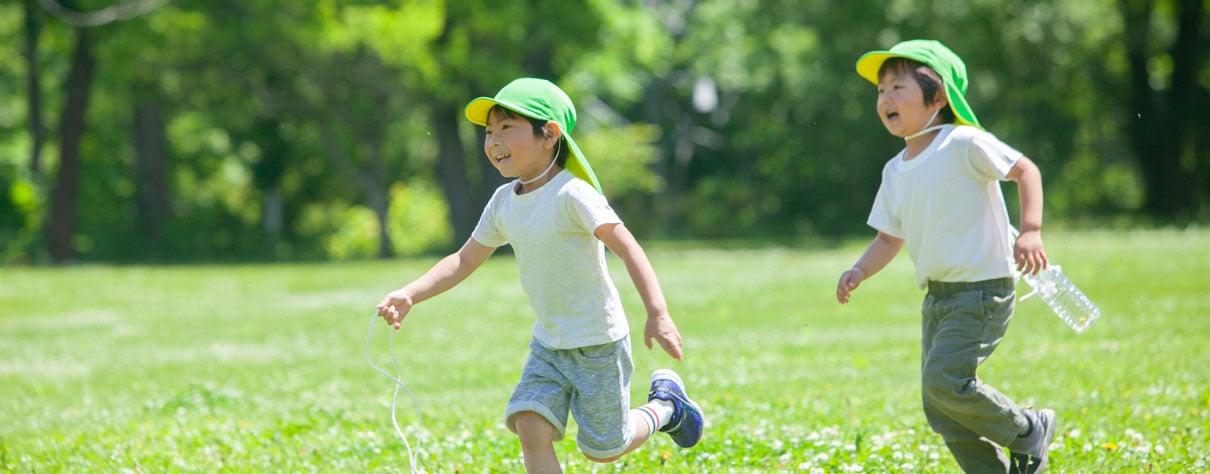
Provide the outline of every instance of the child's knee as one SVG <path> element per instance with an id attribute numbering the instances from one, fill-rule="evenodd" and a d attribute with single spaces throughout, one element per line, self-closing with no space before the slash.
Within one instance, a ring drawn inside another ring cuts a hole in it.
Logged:
<path id="1" fill-rule="evenodd" d="M 514 415 L 512 421 L 515 431 L 522 440 L 545 441 L 553 442 L 557 432 L 556 428 L 544 417 L 535 412 L 529 411 L 523 411 Z"/>
<path id="2" fill-rule="evenodd" d="M 945 364 L 926 364 L 922 372 L 922 391 L 925 397 L 932 399 L 948 399 L 962 396 L 971 389 L 971 385 L 976 379 L 972 376 L 964 376 Z"/>

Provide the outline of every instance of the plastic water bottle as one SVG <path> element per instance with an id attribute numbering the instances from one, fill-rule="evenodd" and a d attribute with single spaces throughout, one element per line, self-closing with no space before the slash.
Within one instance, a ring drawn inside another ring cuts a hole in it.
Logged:
<path id="1" fill-rule="evenodd" d="M 1060 266 L 1052 265 L 1035 275 L 1026 274 L 1022 276 L 1031 287 L 1033 291 L 1020 299 L 1025 300 L 1036 293 L 1054 312 L 1058 316 L 1078 334 L 1084 333 L 1100 316 L 1100 309 L 1077 287 L 1063 274 Z"/>

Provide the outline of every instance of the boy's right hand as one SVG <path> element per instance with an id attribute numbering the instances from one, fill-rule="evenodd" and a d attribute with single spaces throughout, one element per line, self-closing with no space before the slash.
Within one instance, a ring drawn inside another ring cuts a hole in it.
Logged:
<path id="1" fill-rule="evenodd" d="M 837 300 L 842 304 L 847 304 L 850 298 L 851 294 L 860 284 L 864 280 L 865 276 L 864 272 L 855 266 L 842 273 L 838 282 L 837 289 Z"/>
<path id="2" fill-rule="evenodd" d="M 401 328 L 402 321 L 410 310 L 414 303 L 412 297 L 402 289 L 387 294 L 382 301 L 377 306 L 377 314 L 397 330 Z"/>

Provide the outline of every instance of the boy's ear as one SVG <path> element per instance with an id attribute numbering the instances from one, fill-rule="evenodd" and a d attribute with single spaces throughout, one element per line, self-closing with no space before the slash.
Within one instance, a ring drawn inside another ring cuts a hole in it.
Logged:
<path id="1" fill-rule="evenodd" d="M 544 127 L 544 137 L 547 139 L 557 139 L 560 135 L 560 129 L 558 123 L 553 121 L 547 121 Z"/>

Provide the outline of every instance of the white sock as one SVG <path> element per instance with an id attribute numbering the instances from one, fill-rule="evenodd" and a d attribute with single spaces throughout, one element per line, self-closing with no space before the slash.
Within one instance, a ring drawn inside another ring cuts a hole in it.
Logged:
<path id="1" fill-rule="evenodd" d="M 650 433 L 654 433 L 668 423 L 675 409 L 675 405 L 669 401 L 661 400 L 653 400 L 648 403 L 638 408 L 631 410 L 632 414 L 647 424 Z"/>

